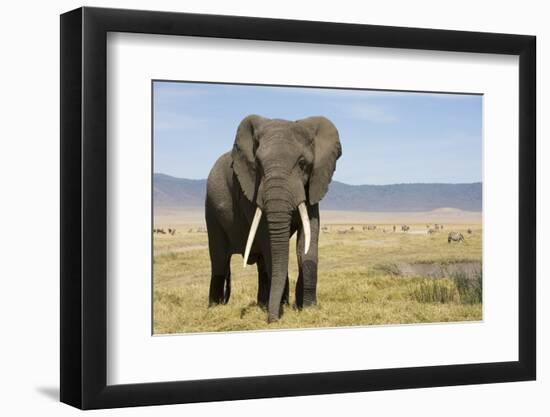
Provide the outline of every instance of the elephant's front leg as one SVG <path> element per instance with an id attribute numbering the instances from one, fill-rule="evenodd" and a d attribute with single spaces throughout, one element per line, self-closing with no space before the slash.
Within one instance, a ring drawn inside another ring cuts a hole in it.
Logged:
<path id="1" fill-rule="evenodd" d="M 297 246 L 297 256 L 299 273 L 296 286 L 296 305 L 299 309 L 316 304 L 317 300 L 316 296 L 317 286 L 318 256 L 319 226 L 319 209 L 318 204 L 312 206 L 308 206 L 308 213 L 310 221 L 311 237 L 310 247 L 307 254 L 304 253 L 305 238 L 302 226 L 298 231 Z"/>

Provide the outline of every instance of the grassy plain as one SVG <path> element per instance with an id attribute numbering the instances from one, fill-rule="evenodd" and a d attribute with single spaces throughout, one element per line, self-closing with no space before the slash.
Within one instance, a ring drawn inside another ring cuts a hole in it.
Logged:
<path id="1" fill-rule="evenodd" d="M 471 213 L 448 209 L 424 213 L 387 213 L 321 212 L 321 223 L 326 229 L 320 236 L 318 289 L 318 305 L 302 311 L 292 308 L 297 272 L 294 237 L 290 243 L 290 306 L 286 307 L 281 321 L 268 325 L 266 321 L 266 313 L 256 306 L 257 274 L 255 265 L 243 269 L 241 256 L 235 255 L 231 261 L 232 281 L 231 299 L 227 305 L 207 308 L 210 268 L 207 237 L 201 211 L 189 212 L 166 211 L 155 215 L 155 228 L 176 228 L 176 235 L 154 233 L 154 273 L 153 328 L 155 334 L 272 329 L 469 321 L 482 320 L 481 288 L 482 226 L 480 213 Z M 463 232 L 465 243 L 447 243 L 448 231 Z M 432 234 L 427 233 L 427 224 L 433 228 L 434 223 L 443 224 L 445 229 Z M 363 230 L 363 226 L 376 224 L 376 230 Z M 409 224 L 409 232 L 401 232 L 401 224 Z"/>

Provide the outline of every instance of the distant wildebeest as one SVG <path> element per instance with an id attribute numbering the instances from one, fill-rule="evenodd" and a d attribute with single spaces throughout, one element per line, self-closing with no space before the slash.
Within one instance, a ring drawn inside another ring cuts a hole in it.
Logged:
<path id="1" fill-rule="evenodd" d="M 376 230 L 377 226 L 375 225 L 368 225 L 363 227 L 363 230 L 367 230 L 369 231 Z"/>
<path id="2" fill-rule="evenodd" d="M 175 236 L 176 231 L 175 227 L 174 229 L 169 228 L 168 230 L 169 234 L 173 236 L 174 234 Z"/>
<path id="3" fill-rule="evenodd" d="M 469 228 L 468 227 L 467 232 L 468 234 L 472 234 L 472 230 Z"/>
<path id="4" fill-rule="evenodd" d="M 354 231 L 354 226 L 351 226 L 350 231 Z"/>
<path id="5" fill-rule="evenodd" d="M 156 229 L 156 233 L 162 234 L 166 234 L 167 233 L 163 230 L 165 229 Z"/>
<path id="6" fill-rule="evenodd" d="M 393 226 L 393 232 L 397 231 L 396 230 L 396 226 L 394 224 Z"/>
<path id="7" fill-rule="evenodd" d="M 410 228 L 408 225 L 402 225 L 401 230 L 404 232 L 408 232 Z"/>
<path id="8" fill-rule="evenodd" d="M 434 229 L 432 228 L 431 228 L 426 232 L 430 235 L 431 235 L 433 234 L 438 232 Z"/>
<path id="9" fill-rule="evenodd" d="M 448 243 L 451 243 L 451 241 L 459 242 L 463 242 L 465 241 L 463 235 L 459 232 L 450 232 L 448 235 Z"/>
<path id="10" fill-rule="evenodd" d="M 439 224 L 435 224 L 434 226 L 435 230 L 439 230 L 440 229 L 440 225 Z"/>
<path id="11" fill-rule="evenodd" d="M 443 230 L 444 229 L 443 225 L 440 225 L 440 230 Z"/>

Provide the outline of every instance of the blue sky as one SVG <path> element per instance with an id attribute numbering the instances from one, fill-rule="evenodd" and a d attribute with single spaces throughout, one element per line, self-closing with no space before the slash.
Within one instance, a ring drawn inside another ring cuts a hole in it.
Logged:
<path id="1" fill-rule="evenodd" d="M 231 149 L 238 123 L 249 114 L 258 114 L 265 117 L 294 120 L 316 115 L 328 117 L 338 129 L 343 150 L 333 179 L 351 184 L 438 183 L 461 183 L 482 181 L 482 97 L 478 95 L 440 94 L 380 91 L 256 86 L 155 81 L 153 86 L 154 98 L 154 171 L 178 177 L 196 179 L 206 178 L 217 157 Z"/>

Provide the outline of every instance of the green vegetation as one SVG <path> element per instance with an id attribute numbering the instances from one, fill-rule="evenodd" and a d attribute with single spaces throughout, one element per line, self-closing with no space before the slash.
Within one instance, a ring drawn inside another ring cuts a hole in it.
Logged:
<path id="1" fill-rule="evenodd" d="M 467 305 L 478 304 L 482 303 L 482 273 L 477 273 L 473 276 L 469 276 L 464 273 L 455 273 L 450 278 L 436 279 L 424 279 L 412 286 L 411 292 L 414 299 L 423 303 L 459 303 Z"/>
<path id="2" fill-rule="evenodd" d="M 297 273 L 294 238 L 291 242 L 291 257 L 289 265 L 291 306 L 285 306 L 283 318 L 275 324 L 267 325 L 265 312 L 256 306 L 257 276 L 255 265 L 243 269 L 241 256 L 234 256 L 231 263 L 232 273 L 232 288 L 231 299 L 227 305 L 207 308 L 210 268 L 206 232 L 196 232 L 198 226 L 180 225 L 160 225 L 160 227 L 177 227 L 176 236 L 154 234 L 154 334 L 168 333 L 232 331 L 259 329 L 302 328 L 482 320 L 481 300 L 482 278 L 480 273 L 472 275 L 471 271 L 459 272 L 461 263 L 481 263 L 481 230 L 479 225 L 445 225 L 445 232 L 427 235 L 425 224 L 412 225 L 409 233 L 392 233 L 392 225 L 378 225 L 377 231 L 362 231 L 362 225 L 328 225 L 329 231 L 320 236 L 318 294 L 318 306 L 300 311 L 292 307 Z M 454 266 L 453 273 L 441 278 L 430 278 L 421 274 L 415 275 L 414 266 L 420 265 L 419 271 L 433 264 Z M 461 231 L 467 239 L 465 243 L 447 243 L 446 235 L 449 230 Z M 465 232 L 469 227 L 475 232 L 470 235 Z M 337 232 L 348 228 L 346 234 Z M 410 271 L 405 273 L 405 265 Z"/>
<path id="3" fill-rule="evenodd" d="M 457 288 L 451 279 L 443 278 L 445 279 L 424 279 L 412 287 L 411 292 L 412 295 L 415 300 L 421 303 L 451 303 L 460 300 Z"/>
<path id="4" fill-rule="evenodd" d="M 453 281 L 458 291 L 461 303 L 466 304 L 475 304 L 482 303 L 482 273 L 480 272 L 473 277 L 469 277 L 462 273 L 455 274 L 453 277 Z"/>

